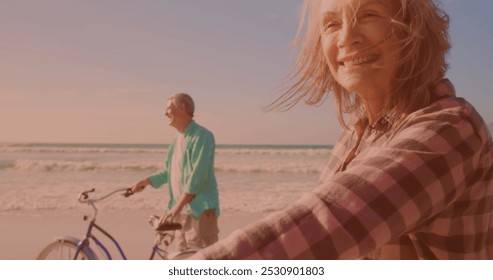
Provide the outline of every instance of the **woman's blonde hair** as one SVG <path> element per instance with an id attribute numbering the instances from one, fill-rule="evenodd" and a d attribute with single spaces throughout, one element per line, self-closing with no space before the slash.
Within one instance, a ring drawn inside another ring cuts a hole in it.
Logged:
<path id="1" fill-rule="evenodd" d="M 431 100 L 432 90 L 444 76 L 447 68 L 445 56 L 450 48 L 448 37 L 448 17 L 434 0 L 392 0 L 398 7 L 398 11 L 390 21 L 395 36 L 401 47 L 400 51 L 401 55 L 394 80 L 393 89 L 394 94 L 389 105 L 385 110 L 404 114 L 408 114 L 429 104 Z M 285 89 L 280 97 L 268 106 L 269 109 L 275 109 L 288 110 L 302 100 L 309 105 L 320 105 L 326 98 L 329 92 L 334 94 L 337 106 L 338 117 L 341 124 L 347 128 L 348 124 L 344 118 L 345 113 L 354 118 L 359 118 L 364 115 L 363 103 L 355 93 L 348 91 L 338 84 L 330 72 L 321 47 L 321 35 L 318 17 L 319 0 L 305 0 L 301 14 L 300 24 L 294 42 L 295 47 L 299 48 L 299 54 L 290 74 L 284 83 Z"/>

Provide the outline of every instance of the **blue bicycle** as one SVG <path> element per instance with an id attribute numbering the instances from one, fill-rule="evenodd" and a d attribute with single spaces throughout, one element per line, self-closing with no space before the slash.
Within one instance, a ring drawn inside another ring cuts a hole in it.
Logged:
<path id="1" fill-rule="evenodd" d="M 113 259 L 107 247 L 95 236 L 93 232 L 97 231 L 105 236 L 113 243 L 123 260 L 127 259 L 121 247 L 115 238 L 96 223 L 96 218 L 98 211 L 96 203 L 116 194 L 122 194 L 125 198 L 133 194 L 130 188 L 124 188 L 115 190 L 99 198 L 90 199 L 88 195 L 96 190 L 94 189 L 82 192 L 79 196 L 78 201 L 82 203 L 86 203 L 92 207 L 94 212 L 89 224 L 85 235 L 82 240 L 71 236 L 65 236 L 57 238 L 43 249 L 37 257 L 38 261 L 47 259 L 56 260 L 82 260 Z M 182 251 L 169 253 L 168 248 L 171 244 L 174 238 L 174 231 L 181 229 L 182 225 L 178 223 L 166 222 L 161 224 L 158 216 L 154 215 L 149 219 L 151 226 L 155 229 L 156 237 L 155 242 L 151 250 L 150 261 L 157 256 L 164 260 L 171 259 L 185 259 L 194 254 L 198 250 L 192 249 Z M 93 249 L 94 246 L 99 248 L 102 253 L 98 256 Z M 84 221 L 90 218 L 87 216 L 83 216 Z"/>

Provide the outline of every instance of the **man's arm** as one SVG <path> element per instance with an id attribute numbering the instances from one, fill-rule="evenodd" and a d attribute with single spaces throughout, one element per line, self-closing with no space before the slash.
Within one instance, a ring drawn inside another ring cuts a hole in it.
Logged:
<path id="1" fill-rule="evenodd" d="M 145 189 L 146 186 L 151 185 L 151 182 L 149 178 L 147 178 L 142 180 L 137 183 L 132 187 L 131 192 L 136 193 L 140 192 Z"/>

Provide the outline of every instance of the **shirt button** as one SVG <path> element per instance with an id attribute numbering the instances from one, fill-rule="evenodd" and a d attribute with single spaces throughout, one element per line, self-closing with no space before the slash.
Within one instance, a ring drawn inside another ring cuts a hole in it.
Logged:
<path id="1" fill-rule="evenodd" d="M 371 132 L 372 134 L 376 134 L 376 129 L 372 129 Z"/>

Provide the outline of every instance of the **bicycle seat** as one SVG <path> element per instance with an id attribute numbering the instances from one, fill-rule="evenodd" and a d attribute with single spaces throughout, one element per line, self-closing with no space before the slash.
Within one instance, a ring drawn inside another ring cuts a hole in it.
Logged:
<path id="1" fill-rule="evenodd" d="M 168 222 L 161 224 L 157 227 L 154 229 L 157 231 L 167 231 L 178 230 L 182 229 L 182 225 L 179 223 Z"/>
<path id="2" fill-rule="evenodd" d="M 157 231 L 170 231 L 182 229 L 182 225 L 179 223 L 172 222 L 168 221 L 165 221 L 165 223 L 160 224 L 160 217 L 156 215 L 151 215 L 149 219 L 149 222 L 153 228 Z"/>

